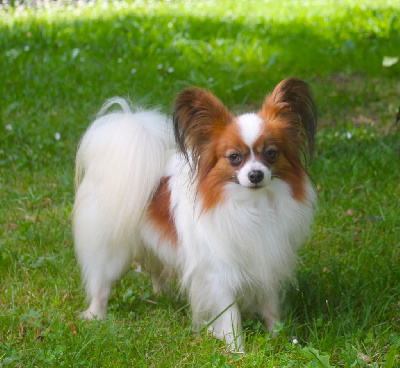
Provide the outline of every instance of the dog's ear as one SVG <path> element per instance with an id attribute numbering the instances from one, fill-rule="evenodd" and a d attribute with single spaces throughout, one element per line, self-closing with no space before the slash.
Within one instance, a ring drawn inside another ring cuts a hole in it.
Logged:
<path id="1" fill-rule="evenodd" d="M 202 154 L 207 146 L 223 129 L 232 119 L 232 117 L 227 109 L 219 99 L 210 92 L 199 88 L 188 88 L 179 93 L 176 99 L 173 117 L 175 139 L 178 146 L 187 159 L 189 159 L 189 151 L 192 161 L 191 163 L 196 169 Z"/>
<path id="2" fill-rule="evenodd" d="M 307 83 L 296 78 L 288 78 L 279 83 L 271 94 L 267 96 L 261 111 L 261 115 L 266 119 L 280 118 L 283 121 L 288 124 L 292 136 L 298 143 L 300 149 L 304 151 L 308 146 L 309 157 L 312 159 L 314 148 L 317 123 L 317 110 L 311 95 L 310 89 Z"/>

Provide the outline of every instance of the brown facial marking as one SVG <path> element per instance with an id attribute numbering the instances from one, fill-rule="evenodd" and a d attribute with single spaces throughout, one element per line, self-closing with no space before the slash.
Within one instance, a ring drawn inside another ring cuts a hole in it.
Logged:
<path id="1" fill-rule="evenodd" d="M 283 180 L 290 186 L 293 198 L 298 201 L 304 201 L 306 192 L 305 183 L 306 172 L 301 159 L 301 152 L 298 146 L 291 138 L 290 130 L 288 129 L 288 125 L 285 120 L 278 118 L 264 119 L 264 130 L 260 137 L 254 144 L 254 149 L 256 153 L 256 157 L 262 162 L 269 167 L 272 173 L 272 179 L 277 178 Z M 275 159 L 268 158 L 267 150 L 277 150 L 277 155 Z"/>
<path id="2" fill-rule="evenodd" d="M 228 158 L 231 154 L 237 153 L 244 159 L 249 153 L 250 149 L 243 141 L 240 134 L 240 128 L 236 120 L 233 120 L 231 124 L 228 125 L 218 141 L 216 153 L 219 158 L 224 157 L 229 161 Z"/>
<path id="3" fill-rule="evenodd" d="M 163 177 L 160 182 L 159 186 L 156 191 L 149 206 L 148 211 L 148 216 L 150 220 L 155 226 L 159 231 L 161 235 L 161 239 L 165 241 L 170 241 L 173 246 L 177 246 L 178 240 L 175 224 L 171 212 L 170 207 L 170 203 L 171 193 L 168 185 L 170 177 Z"/>
<path id="4" fill-rule="evenodd" d="M 241 138 L 238 124 L 233 119 L 231 123 L 227 125 L 219 137 L 213 142 L 212 151 L 213 159 L 207 161 L 213 161 L 214 165 L 205 173 L 199 177 L 199 192 L 203 200 L 203 211 L 207 211 L 223 200 L 223 187 L 229 182 L 234 182 L 237 180 L 236 175 L 236 171 L 242 166 L 249 155 L 249 149 Z M 230 154 L 238 152 L 243 157 L 243 161 L 238 165 L 233 165 L 228 158 Z M 204 153 L 210 155 L 210 150 Z"/>

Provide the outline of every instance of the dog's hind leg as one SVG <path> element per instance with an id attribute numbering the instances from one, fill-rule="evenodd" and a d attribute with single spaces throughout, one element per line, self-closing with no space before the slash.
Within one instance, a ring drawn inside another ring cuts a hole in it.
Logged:
<path id="1" fill-rule="evenodd" d="M 112 284 L 121 277 L 131 267 L 131 244 L 113 243 L 111 234 L 109 222 L 104 220 L 102 213 L 98 208 L 96 200 L 90 200 L 90 194 L 82 198 L 85 202 L 84 205 L 80 202 L 75 206 L 74 213 L 74 224 L 75 246 L 78 260 L 81 266 L 83 278 L 86 290 L 87 296 L 90 302 L 90 307 L 80 315 L 86 319 L 101 319 L 107 317 L 107 311 L 108 301 L 111 290 Z M 81 191 L 85 188 L 82 185 Z M 81 193 L 78 192 L 78 199 Z"/>
<path id="2" fill-rule="evenodd" d="M 279 296 L 273 293 L 267 299 L 260 303 L 258 313 L 262 318 L 269 331 L 269 332 L 273 332 L 275 328 L 275 324 L 279 321 L 279 307 L 280 305 Z"/>

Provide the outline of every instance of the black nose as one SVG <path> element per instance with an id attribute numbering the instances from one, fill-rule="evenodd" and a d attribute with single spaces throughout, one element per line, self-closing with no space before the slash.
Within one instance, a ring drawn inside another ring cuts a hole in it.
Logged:
<path id="1" fill-rule="evenodd" d="M 264 173 L 260 170 L 252 170 L 248 175 L 248 177 L 251 183 L 255 184 L 259 183 L 263 180 L 264 176 Z"/>

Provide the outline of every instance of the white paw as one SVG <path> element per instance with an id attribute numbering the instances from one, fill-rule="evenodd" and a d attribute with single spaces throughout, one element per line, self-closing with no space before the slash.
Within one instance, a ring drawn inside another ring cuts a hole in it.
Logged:
<path id="1" fill-rule="evenodd" d="M 232 333 L 228 333 L 224 334 L 223 332 L 216 332 L 215 328 L 212 326 L 208 326 L 207 331 L 208 333 L 213 335 L 216 338 L 225 342 L 227 346 L 227 350 L 232 353 L 245 353 L 244 346 L 242 340 L 242 336 L 237 334 Z"/>
<path id="2" fill-rule="evenodd" d="M 94 313 L 96 312 L 89 310 L 91 309 L 87 309 L 86 311 L 80 313 L 79 316 L 80 319 L 92 321 L 93 320 L 101 320 L 105 318 L 106 316 L 101 313 Z"/>
<path id="3" fill-rule="evenodd" d="M 226 335 L 225 334 L 224 338 L 226 342 L 228 350 L 233 353 L 243 353 L 245 352 L 244 347 L 242 340 L 242 336 L 235 335 L 231 333 Z"/>

